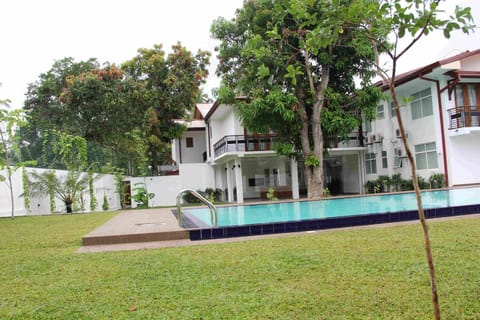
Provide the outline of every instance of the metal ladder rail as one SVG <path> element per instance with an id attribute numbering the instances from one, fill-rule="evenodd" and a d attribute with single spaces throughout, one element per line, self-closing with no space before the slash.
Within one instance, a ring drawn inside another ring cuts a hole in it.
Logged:
<path id="1" fill-rule="evenodd" d="M 189 192 L 197 198 L 203 203 L 209 207 L 210 211 L 212 227 L 216 227 L 218 226 L 218 222 L 217 209 L 213 204 L 200 194 L 194 190 L 192 189 L 183 189 L 178 192 L 176 199 L 176 203 L 178 218 L 179 225 L 181 228 L 182 224 L 181 198 L 183 194 L 184 193 Z"/>

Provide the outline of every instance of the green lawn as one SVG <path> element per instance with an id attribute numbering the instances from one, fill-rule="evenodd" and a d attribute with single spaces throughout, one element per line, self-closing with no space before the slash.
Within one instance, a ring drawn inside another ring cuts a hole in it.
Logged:
<path id="1" fill-rule="evenodd" d="M 81 237 L 110 218 L 114 214 L 88 214 L 0 219 L 0 319 L 432 319 L 429 280 L 420 225 L 414 225 L 335 232 L 221 244 L 163 249 L 90 254 L 76 254 Z M 453 221 L 432 223 L 430 227 L 438 279 L 438 286 L 443 319 L 480 319 L 480 218 L 471 218 Z"/>

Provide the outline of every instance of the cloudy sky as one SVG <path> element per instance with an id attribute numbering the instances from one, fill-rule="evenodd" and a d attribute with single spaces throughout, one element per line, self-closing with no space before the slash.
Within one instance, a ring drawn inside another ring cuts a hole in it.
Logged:
<path id="1" fill-rule="evenodd" d="M 134 57 L 138 48 L 151 48 L 155 44 L 163 44 L 166 49 L 178 41 L 195 53 L 199 49 L 213 51 L 216 43 L 211 39 L 209 30 L 213 20 L 220 16 L 230 19 L 234 16 L 235 10 L 243 5 L 243 0 L 118 0 L 114 1 L 98 0 L 71 1 L 65 0 L 6 0 L 0 2 L 0 30 L 1 34 L 0 69 L 0 99 L 10 99 L 12 108 L 22 107 L 28 84 L 36 81 L 40 74 L 49 70 L 55 60 L 59 60 L 65 57 L 73 57 L 77 61 L 85 60 L 92 57 L 97 58 L 100 62 L 121 63 Z M 446 40 L 439 36 L 432 35 L 428 41 L 424 41 L 401 62 L 401 70 L 405 71 L 463 51 L 480 48 L 480 29 L 469 37 L 460 34 L 454 34 L 452 39 Z M 480 0 L 448 0 L 447 10 L 452 10 L 455 4 L 472 7 L 478 25 L 480 22 Z M 206 90 L 210 95 L 210 90 L 218 85 L 218 80 L 213 75 L 215 66 L 212 66 Z"/>

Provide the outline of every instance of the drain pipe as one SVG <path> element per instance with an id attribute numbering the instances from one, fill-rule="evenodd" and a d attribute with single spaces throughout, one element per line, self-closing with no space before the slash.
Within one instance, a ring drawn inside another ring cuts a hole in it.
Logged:
<path id="1" fill-rule="evenodd" d="M 421 73 L 419 76 L 420 79 L 433 82 L 436 84 L 437 92 L 437 96 L 439 112 L 441 131 L 441 137 L 443 156 L 444 169 L 445 177 L 445 182 L 447 188 L 449 185 L 449 176 L 448 172 L 447 155 L 446 149 L 445 134 L 444 128 L 443 109 L 442 100 L 441 102 L 440 84 L 439 80 L 424 77 Z"/>

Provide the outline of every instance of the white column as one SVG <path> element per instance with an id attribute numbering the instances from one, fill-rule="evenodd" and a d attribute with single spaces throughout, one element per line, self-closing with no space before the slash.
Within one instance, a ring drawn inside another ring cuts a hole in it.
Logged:
<path id="1" fill-rule="evenodd" d="M 227 199 L 228 202 L 232 202 L 234 201 L 233 188 L 234 188 L 233 185 L 231 177 L 231 166 L 228 161 L 225 165 L 225 172 L 227 180 L 227 188 L 228 192 Z"/>
<path id="2" fill-rule="evenodd" d="M 298 165 L 296 160 L 295 159 L 291 159 L 290 163 L 291 169 L 290 168 L 291 176 L 291 181 L 292 187 L 291 185 L 292 191 L 292 198 L 295 199 L 299 199 L 299 191 L 298 172 Z"/>
<path id="3" fill-rule="evenodd" d="M 358 166 L 359 184 L 359 188 L 360 194 L 365 194 L 365 191 L 364 186 L 366 182 L 365 161 L 364 162 L 365 156 L 364 152 L 360 151 L 357 155 L 358 159 Z"/>
<path id="4" fill-rule="evenodd" d="M 234 164 L 234 168 L 236 185 L 237 199 L 237 203 L 242 203 L 244 202 L 243 185 L 242 173 L 241 160 L 239 159 L 235 159 Z"/>

